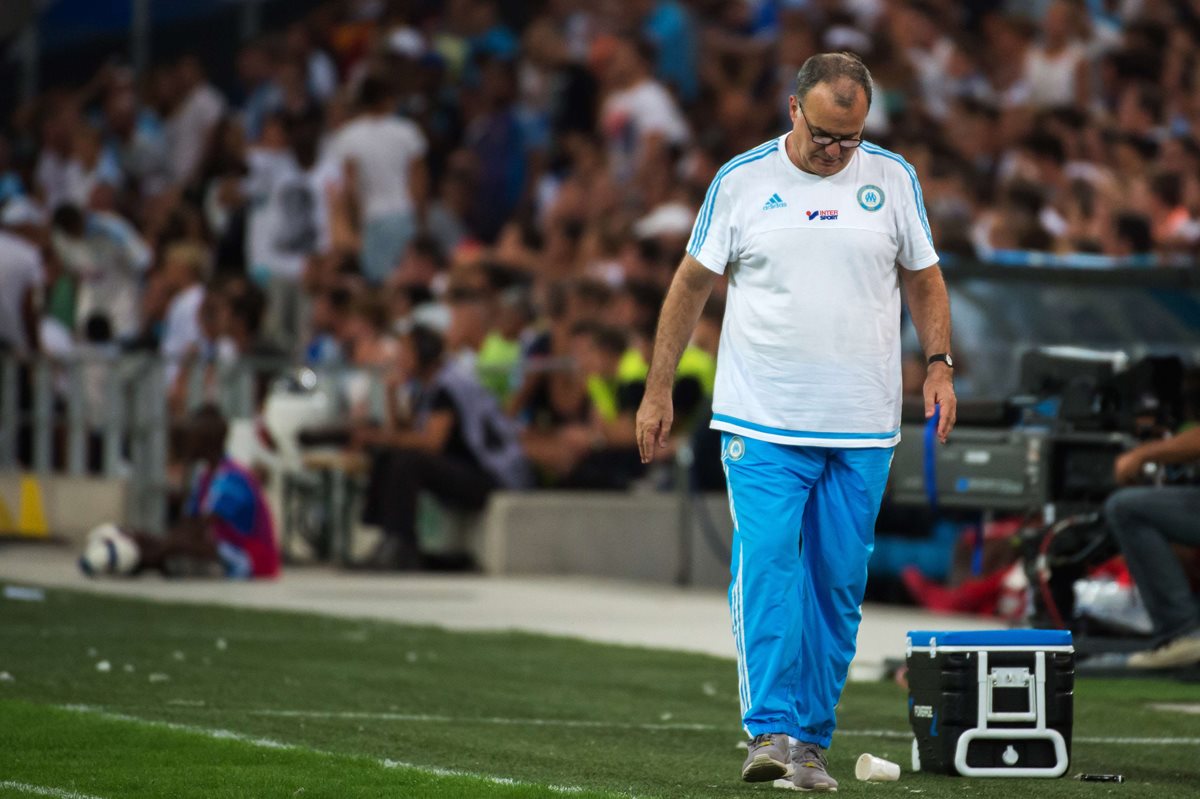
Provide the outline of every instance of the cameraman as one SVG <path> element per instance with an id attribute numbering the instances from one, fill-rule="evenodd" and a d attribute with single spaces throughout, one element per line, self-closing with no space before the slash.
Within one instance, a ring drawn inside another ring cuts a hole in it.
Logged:
<path id="1" fill-rule="evenodd" d="M 1171 545 L 1200 546 L 1200 486 L 1123 487 L 1110 496 L 1106 504 L 1107 521 L 1118 542 L 1153 623 L 1157 648 L 1129 656 L 1128 667 L 1140 669 L 1170 669 L 1200 664 L 1200 599 L 1193 593 L 1183 564 Z M 1200 459 L 1200 425 L 1173 437 L 1141 445 L 1118 457 L 1113 468 L 1117 484 L 1128 485 L 1138 480 L 1146 464 L 1179 464 Z"/>

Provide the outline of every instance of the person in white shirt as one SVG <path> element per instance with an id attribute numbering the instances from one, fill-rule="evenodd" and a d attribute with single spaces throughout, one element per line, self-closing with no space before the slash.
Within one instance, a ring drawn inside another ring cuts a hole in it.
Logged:
<path id="1" fill-rule="evenodd" d="M 4 229 L 0 231 L 0 353 L 7 351 L 20 357 L 31 355 L 39 350 L 39 337 L 38 308 L 46 280 L 42 252 L 35 242 L 39 239 L 45 224 L 44 212 L 26 198 L 13 198 L 8 201 L 0 213 L 0 223 Z"/>
<path id="2" fill-rule="evenodd" d="M 1042 24 L 1042 40 L 1028 50 L 1024 61 L 1023 78 L 1028 87 L 1030 104 L 1039 108 L 1048 108 L 1074 105 L 1085 106 L 1089 99 L 1087 47 L 1074 36 L 1075 15 L 1085 13 L 1072 4 L 1058 0 L 1047 8 Z"/>
<path id="3" fill-rule="evenodd" d="M 164 279 L 171 297 L 164 318 L 159 351 L 165 361 L 166 382 L 174 391 L 185 361 L 196 354 L 205 342 L 200 320 L 200 311 L 205 295 L 204 280 L 208 273 L 208 256 L 200 246 L 192 243 L 177 243 L 167 250 L 162 267 Z"/>
<path id="4" fill-rule="evenodd" d="M 396 102 L 393 90 L 384 77 L 369 75 L 363 79 L 359 94 L 360 114 L 338 132 L 329 145 L 326 156 L 340 166 L 345 183 L 346 193 L 356 201 L 360 216 L 362 240 L 361 264 L 364 275 L 375 284 L 382 283 L 396 266 L 417 230 L 424 212 L 428 183 L 423 158 L 427 149 L 426 139 L 417 124 L 394 115 Z"/>
<path id="5" fill-rule="evenodd" d="M 174 69 L 175 89 L 180 98 L 165 125 L 165 135 L 168 148 L 172 177 L 179 185 L 187 185 L 193 178 L 207 148 L 212 131 L 225 113 L 226 103 L 220 92 L 208 82 L 201 64 L 195 56 L 184 56 Z"/>
<path id="6" fill-rule="evenodd" d="M 327 198 L 330 187 L 338 182 L 337 167 L 330 159 L 317 161 L 318 127 L 311 119 L 289 119 L 272 114 L 265 122 L 263 146 L 249 148 L 246 159 L 251 172 L 239 187 L 241 196 L 248 204 L 246 256 L 251 278 L 266 292 L 269 299 L 263 333 L 268 339 L 293 346 L 298 342 L 301 324 L 301 279 L 312 257 L 328 252 L 331 247 L 331 230 Z"/>
<path id="7" fill-rule="evenodd" d="M 670 92 L 652 76 L 652 57 L 643 44 L 625 37 L 617 41 L 605 70 L 605 79 L 611 89 L 601 108 L 601 127 L 608 142 L 610 166 L 616 178 L 623 181 L 640 178 L 645 182 L 650 177 L 646 173 L 665 161 L 662 156 L 666 148 L 685 145 L 691 138 L 686 120 Z"/>
<path id="8" fill-rule="evenodd" d="M 148 244 L 130 222 L 110 209 L 113 191 L 93 190 L 92 208 L 85 212 L 72 205 L 61 206 L 54 214 L 52 242 L 61 262 L 78 280 L 76 317 L 80 333 L 92 314 L 102 313 L 109 321 L 114 339 L 118 341 L 134 338 L 141 327 L 140 304 L 142 279 L 153 261 L 153 254 Z"/>
<path id="9" fill-rule="evenodd" d="M 929 364 L 924 391 L 927 418 L 941 406 L 937 434 L 943 443 L 955 422 L 949 307 L 915 171 L 902 157 L 861 140 L 873 90 L 869 70 L 856 56 L 822 53 L 805 61 L 789 104 L 793 130 L 728 162 L 713 179 L 662 311 L 646 392 L 635 423 L 643 461 L 666 445 L 673 418 L 671 392 L 673 373 L 718 274 L 728 275 L 727 305 L 720 339 L 712 427 L 722 431 L 722 454 L 734 523 L 730 595 L 744 729 L 752 738 L 742 776 L 749 782 L 790 778 L 788 788 L 835 791 L 823 753 L 835 730 L 835 710 L 854 651 L 877 515 L 901 422 L 901 284 Z"/>

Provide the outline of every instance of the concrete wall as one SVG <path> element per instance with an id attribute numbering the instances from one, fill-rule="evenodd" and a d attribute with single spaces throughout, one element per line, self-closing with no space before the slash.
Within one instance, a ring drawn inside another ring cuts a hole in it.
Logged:
<path id="1" fill-rule="evenodd" d="M 7 515 L 15 522 L 23 515 L 22 503 L 40 502 L 40 512 L 44 519 L 48 534 L 72 542 L 81 542 L 90 529 L 104 521 L 123 522 L 127 519 L 128 487 L 126 480 L 55 475 L 38 477 L 14 472 L 0 473 L 0 500 L 3 504 L 0 516 Z M 25 507 L 24 513 L 27 517 L 31 510 Z"/>
<path id="2" fill-rule="evenodd" d="M 601 492 L 546 492 L 520 493 L 501 492 L 494 495 L 484 516 L 475 551 L 486 574 L 587 575 L 673 584 L 683 576 L 692 585 L 722 586 L 728 583 L 728 565 L 725 553 L 716 553 L 700 531 L 695 508 L 683 510 L 676 494 L 636 494 Z M 728 547 L 731 522 L 723 495 L 711 495 L 703 499 L 722 549 Z"/>

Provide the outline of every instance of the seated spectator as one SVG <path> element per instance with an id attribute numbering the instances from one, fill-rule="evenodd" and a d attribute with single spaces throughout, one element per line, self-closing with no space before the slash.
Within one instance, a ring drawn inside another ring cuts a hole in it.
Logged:
<path id="1" fill-rule="evenodd" d="M 471 511 L 482 510 L 491 491 L 498 488 L 520 488 L 530 484 L 529 470 L 515 427 L 502 413 L 494 399 L 470 372 L 444 357 L 442 337 L 428 328 L 416 325 L 401 341 L 391 398 L 402 383 L 411 381 L 415 392 L 410 413 L 402 413 L 397 402 L 390 403 L 387 424 L 380 427 L 358 427 L 352 437 L 355 446 L 371 449 L 372 464 L 363 517 L 364 522 L 382 527 L 384 538 L 368 562 L 370 567 L 412 569 L 422 565 L 416 526 L 418 495 L 426 490 L 448 507 Z"/>
<path id="2" fill-rule="evenodd" d="M 165 575 L 191 574 L 198 567 L 219 567 L 224 576 L 231 579 L 274 578 L 280 573 L 280 557 L 272 518 L 261 487 L 254 475 L 228 458 L 224 452 L 228 429 L 222 414 L 215 406 L 205 405 L 190 415 L 183 430 L 181 454 L 185 462 L 195 467 L 195 478 L 187 498 L 182 518 L 165 537 L 141 533 L 133 534 L 140 550 L 139 571 L 158 570 Z"/>

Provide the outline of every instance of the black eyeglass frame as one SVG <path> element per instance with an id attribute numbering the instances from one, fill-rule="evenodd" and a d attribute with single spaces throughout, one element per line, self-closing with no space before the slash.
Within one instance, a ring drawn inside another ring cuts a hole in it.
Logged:
<path id="1" fill-rule="evenodd" d="M 827 135 L 818 135 L 808 122 L 802 106 L 797 99 L 797 107 L 808 130 L 813 143 L 823 147 L 826 147 L 836 142 L 842 150 L 847 150 L 854 149 L 860 146 L 863 141 L 862 136 L 846 138 L 839 138 Z"/>

